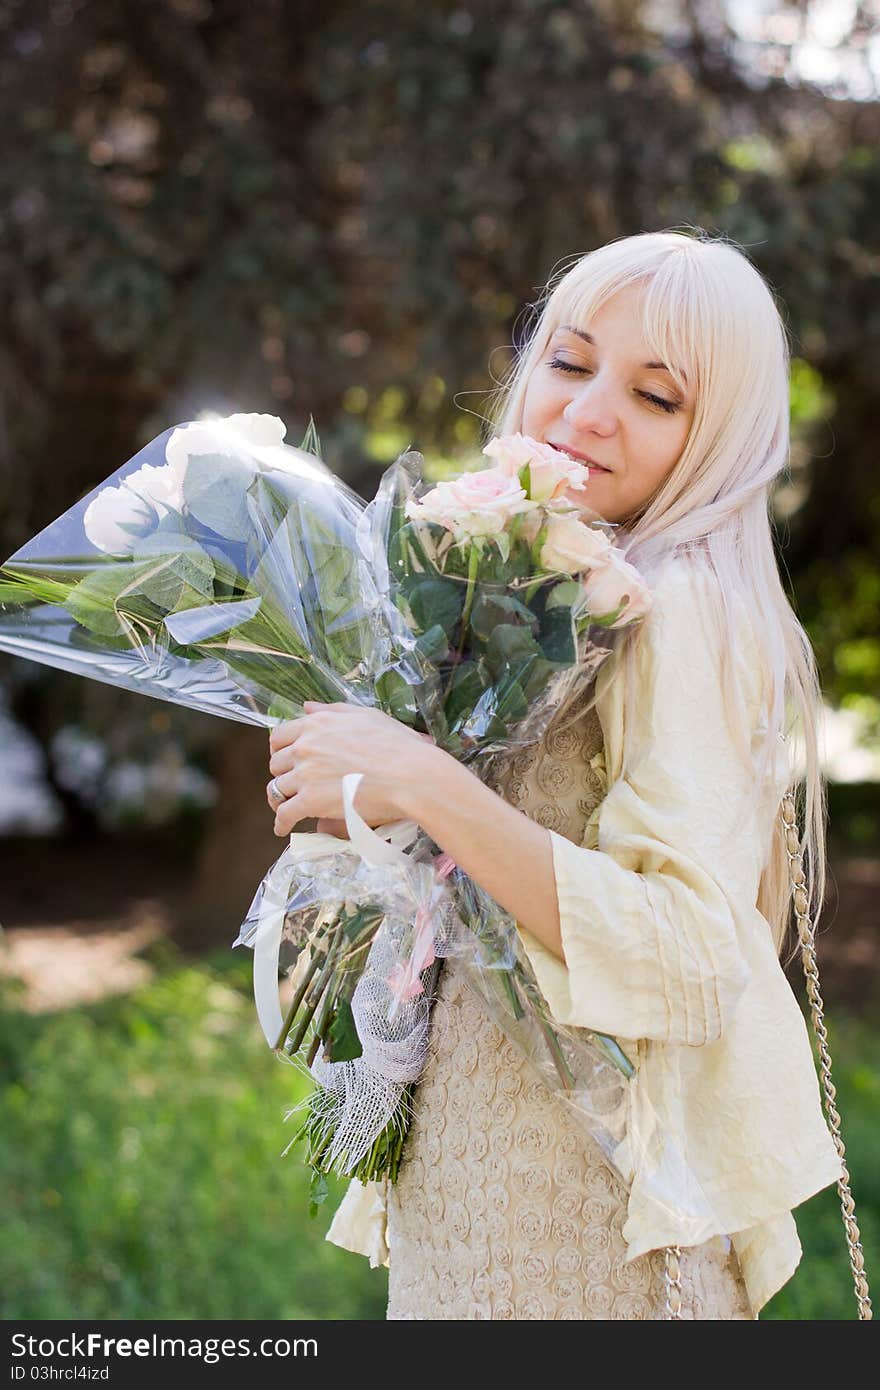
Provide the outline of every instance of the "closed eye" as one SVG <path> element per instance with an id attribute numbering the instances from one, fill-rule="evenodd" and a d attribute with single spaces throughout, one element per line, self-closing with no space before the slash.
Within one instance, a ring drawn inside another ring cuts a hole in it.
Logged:
<path id="1" fill-rule="evenodd" d="M 674 413 L 680 408 L 677 402 L 672 402 L 648 392 L 639 391 L 638 394 L 663 410 L 668 413 Z M 555 357 L 549 364 L 551 368 L 572 374 L 587 374 L 590 369 L 565 362 Z"/>

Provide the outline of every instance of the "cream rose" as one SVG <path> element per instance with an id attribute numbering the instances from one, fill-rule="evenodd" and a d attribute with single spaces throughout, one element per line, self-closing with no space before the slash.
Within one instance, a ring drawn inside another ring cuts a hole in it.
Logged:
<path id="1" fill-rule="evenodd" d="M 548 517 L 546 525 L 546 537 L 541 550 L 540 563 L 547 570 L 575 574 L 605 563 L 613 547 L 604 531 L 588 527 L 572 515 L 562 514 Z"/>
<path id="2" fill-rule="evenodd" d="M 505 475 L 500 469 L 491 468 L 465 474 L 458 478 L 440 483 L 419 500 L 409 499 L 406 506 L 406 514 L 411 519 L 436 523 L 455 533 L 458 539 L 496 535 L 505 530 L 515 515 L 535 509 L 537 504 L 526 497 L 516 479 Z"/>
<path id="3" fill-rule="evenodd" d="M 517 477 L 522 469 L 528 464 L 530 472 L 529 498 L 544 503 L 560 497 L 570 488 L 584 489 L 589 479 L 589 469 L 551 446 L 519 433 L 495 438 L 484 448 L 483 453 L 496 460 L 496 466 L 510 477 Z"/>
<path id="4" fill-rule="evenodd" d="M 623 558 L 620 552 L 612 547 L 606 563 L 590 570 L 584 582 L 586 602 L 589 613 L 598 619 L 604 619 L 622 610 L 616 620 L 609 624 L 609 628 L 619 628 L 644 617 L 652 606 L 653 598 L 638 570 Z"/>

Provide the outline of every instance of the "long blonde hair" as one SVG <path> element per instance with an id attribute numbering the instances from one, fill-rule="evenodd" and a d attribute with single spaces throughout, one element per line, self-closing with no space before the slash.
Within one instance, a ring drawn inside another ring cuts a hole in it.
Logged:
<path id="1" fill-rule="evenodd" d="M 739 590 L 754 616 L 763 676 L 768 728 L 756 779 L 759 788 L 777 756 L 781 736 L 789 751 L 789 785 L 804 832 L 800 844 L 809 909 L 814 921 L 825 897 L 827 796 L 817 745 L 822 692 L 813 648 L 786 595 L 775 559 L 769 498 L 773 483 L 789 466 L 789 342 L 782 316 L 769 286 L 738 246 L 698 230 L 651 232 L 617 239 L 581 257 L 552 277 L 531 310 L 525 339 L 489 407 L 486 436 L 520 431 L 527 384 L 555 329 L 563 323 L 584 326 L 606 300 L 631 283 L 642 286 L 643 331 L 651 357 L 669 363 L 674 375 L 685 374 L 697 397 L 689 437 L 673 470 L 638 513 L 619 526 L 614 539 L 647 578 L 669 554 L 703 557 L 720 579 L 716 619 L 724 636 L 722 652 L 734 651 L 733 621 L 726 596 Z M 791 921 L 790 862 L 778 813 L 760 879 L 756 906 L 769 923 L 777 955 L 782 955 Z M 621 659 L 631 676 L 632 656 L 640 624 L 620 630 Z M 802 741 L 806 776 L 802 786 L 792 758 L 792 734 L 796 729 Z M 786 965 L 799 948 L 796 938 Z"/>

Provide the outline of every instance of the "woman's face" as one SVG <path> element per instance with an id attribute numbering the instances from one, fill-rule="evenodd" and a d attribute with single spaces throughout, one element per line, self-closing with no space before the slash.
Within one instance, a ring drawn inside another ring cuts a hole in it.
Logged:
<path id="1" fill-rule="evenodd" d="M 639 513 L 674 467 L 683 450 L 694 415 L 693 389 L 684 398 L 667 370 L 654 362 L 641 339 L 639 308 L 642 290 L 636 286 L 620 291 L 594 315 L 587 333 L 567 327 L 558 327 L 528 381 L 523 410 L 522 433 L 603 467 L 591 467 L 586 490 L 568 490 L 567 498 L 610 522 L 623 523 Z"/>

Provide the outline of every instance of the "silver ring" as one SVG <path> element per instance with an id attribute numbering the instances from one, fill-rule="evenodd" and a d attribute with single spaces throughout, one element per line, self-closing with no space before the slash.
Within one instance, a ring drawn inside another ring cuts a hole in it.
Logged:
<path id="1" fill-rule="evenodd" d="M 279 786 L 277 776 L 271 780 L 269 787 L 269 794 L 271 799 L 278 805 L 282 804 L 287 798 Z"/>

